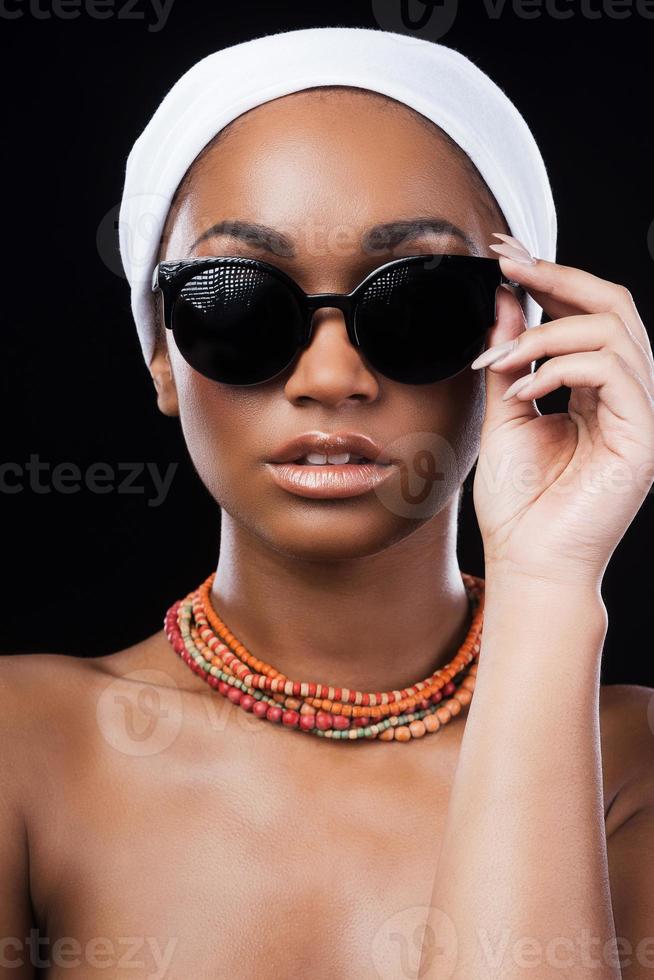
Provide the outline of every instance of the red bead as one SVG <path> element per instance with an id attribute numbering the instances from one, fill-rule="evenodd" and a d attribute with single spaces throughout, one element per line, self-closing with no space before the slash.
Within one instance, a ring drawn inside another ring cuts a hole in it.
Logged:
<path id="1" fill-rule="evenodd" d="M 199 588 L 173 603 L 162 617 L 165 635 L 173 650 L 194 673 L 232 702 L 262 718 L 316 734 L 338 736 L 359 735 L 372 724 L 387 719 L 397 722 L 397 716 L 408 713 L 429 715 L 426 721 L 439 721 L 429 713 L 434 708 L 439 717 L 444 711 L 448 719 L 452 712 L 442 704 L 460 707 L 450 699 L 457 694 L 458 682 L 463 676 L 463 665 L 477 660 L 480 648 L 480 615 L 475 611 L 475 626 L 456 658 L 439 673 L 440 681 L 434 677 L 401 690 L 371 694 L 315 683 L 293 681 L 266 665 L 261 665 L 239 642 L 211 607 L 209 596 L 215 573 L 211 573 Z M 484 592 L 484 580 L 464 575 L 467 590 L 477 605 Z M 383 705 L 383 709 L 373 708 L 370 716 L 359 717 L 351 716 L 349 707 L 339 714 L 339 701 L 358 706 Z M 226 673 L 214 675 L 211 660 L 216 653 L 224 660 Z M 408 727 L 430 730 L 426 724 L 417 720 L 408 726 L 397 727 L 396 738 L 405 733 L 409 737 Z M 239 686 L 246 674 L 253 674 L 251 695 Z M 292 710 L 283 704 L 287 685 L 294 698 Z M 428 696 L 422 687 L 435 681 L 442 686 Z M 322 698 L 329 708 L 314 712 L 309 702 L 320 705 Z M 238 685 L 221 679 L 233 673 L 239 680 Z M 260 692 L 277 692 L 274 697 L 261 699 Z"/>

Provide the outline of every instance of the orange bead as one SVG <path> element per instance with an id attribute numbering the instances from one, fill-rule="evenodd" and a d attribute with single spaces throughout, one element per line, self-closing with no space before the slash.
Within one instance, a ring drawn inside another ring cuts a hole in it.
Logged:
<path id="1" fill-rule="evenodd" d="M 436 732 L 441 727 L 441 723 L 439 719 L 435 713 L 431 713 L 433 714 L 426 715 L 423 720 L 423 723 L 427 731 L 431 733 Z"/>
<path id="2" fill-rule="evenodd" d="M 384 741 L 405 741 L 439 729 L 471 702 L 481 645 L 484 613 L 484 579 L 461 572 L 470 603 L 472 621 L 462 644 L 449 662 L 426 678 L 402 690 L 363 692 L 305 681 L 295 682 L 266 662 L 252 655 L 228 627 L 213 607 L 211 597 L 215 576 L 213 571 L 200 585 L 168 611 L 174 618 L 167 621 L 167 635 L 176 650 L 191 667 L 194 659 L 204 676 L 210 663 L 222 672 L 221 694 L 226 686 L 224 677 L 237 679 L 249 692 L 264 691 L 269 701 L 306 716 L 316 714 L 316 710 L 356 721 L 365 716 L 365 722 L 348 730 L 348 736 L 370 738 L 374 736 Z M 397 725 L 398 716 L 420 712 L 432 694 L 443 690 L 447 684 L 450 691 L 435 712 L 403 725 Z M 466 671 L 462 684 L 455 691 L 452 680 Z M 178 627 L 174 642 L 170 630 L 176 614 Z M 379 731 L 377 724 L 388 724 L 388 720 L 394 723 Z M 335 699 L 335 690 L 340 692 L 341 702 Z M 366 736 L 359 734 L 365 729 L 369 732 Z"/>

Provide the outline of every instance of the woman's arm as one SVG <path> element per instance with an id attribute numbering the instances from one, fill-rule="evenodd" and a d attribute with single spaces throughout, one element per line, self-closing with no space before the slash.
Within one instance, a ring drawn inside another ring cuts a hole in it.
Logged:
<path id="1" fill-rule="evenodd" d="M 621 975 L 617 958 L 607 865 L 599 727 L 599 669 L 608 617 L 598 592 L 582 587 L 577 591 L 519 577 L 487 574 L 483 636 L 474 696 L 469 710 L 448 811 L 427 927 L 435 931 L 431 942 L 425 942 L 421 977 L 473 980 L 564 977 L 617 980 Z"/>
<path id="2" fill-rule="evenodd" d="M 552 320 L 528 330 L 517 298 L 505 287 L 498 289 L 496 318 L 486 351 L 471 367 L 485 369 L 486 409 L 472 494 L 485 548 L 486 605 L 475 693 L 468 714 L 448 812 L 428 922 L 434 930 L 423 942 L 424 976 L 468 980 L 569 977 L 575 979 L 616 980 L 621 977 L 622 935 L 616 945 L 604 818 L 599 718 L 600 660 L 607 622 L 600 586 L 609 559 L 647 495 L 654 477 L 654 361 L 650 339 L 629 290 L 580 270 L 533 258 L 524 250 L 496 246 L 504 274 L 521 284 Z M 643 905 L 652 908 L 652 812 L 643 780 L 628 846 L 621 848 L 619 874 L 632 888 L 620 888 L 615 917 L 631 942 L 645 940 Z M 534 400 L 564 385 L 571 389 L 567 412 L 541 415 Z M 652 976 L 651 964 L 633 963 L 624 974 L 631 980 Z M 547 358 L 533 373 L 533 362 Z"/>

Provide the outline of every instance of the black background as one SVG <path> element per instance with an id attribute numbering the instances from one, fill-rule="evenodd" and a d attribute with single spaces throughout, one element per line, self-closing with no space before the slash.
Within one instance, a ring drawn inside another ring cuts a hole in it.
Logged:
<path id="1" fill-rule="evenodd" d="M 325 25 L 390 27 L 378 19 L 401 2 L 222 3 L 176 0 L 163 30 L 147 30 L 156 20 L 149 0 L 136 0 L 128 20 L 125 0 L 115 0 L 111 18 L 92 18 L 81 1 L 77 19 L 48 16 L 53 0 L 5 0 L 4 10 L 21 12 L 14 20 L 1 15 L 3 93 L 2 354 L 0 358 L 4 460 L 24 466 L 34 454 L 50 468 L 67 461 L 84 470 L 93 463 L 157 463 L 160 472 L 177 462 L 171 489 L 161 507 L 148 506 L 155 493 L 145 474 L 135 481 L 142 493 L 38 493 L 28 485 L 17 494 L 0 493 L 3 579 L 2 651 L 97 655 L 121 649 L 160 629 L 165 609 L 213 570 L 219 546 L 219 512 L 188 460 L 178 421 L 159 414 L 130 313 L 128 286 L 120 273 L 115 230 L 126 156 L 167 89 L 198 59 L 226 45 L 278 30 Z M 654 323 L 651 104 L 654 40 L 654 4 L 561 1 L 541 4 L 460 2 L 451 28 L 438 39 L 470 57 L 502 87 L 527 118 L 548 166 L 559 217 L 559 261 L 630 286 L 649 331 Z M 651 624 L 653 493 L 649 495 L 610 562 L 602 588 L 610 619 L 603 670 L 603 682 L 653 683 Z M 466 484 L 460 538 L 460 567 L 483 575 L 481 544 L 472 506 L 472 473 Z M 567 388 L 538 402 L 542 411 L 565 410 Z"/>

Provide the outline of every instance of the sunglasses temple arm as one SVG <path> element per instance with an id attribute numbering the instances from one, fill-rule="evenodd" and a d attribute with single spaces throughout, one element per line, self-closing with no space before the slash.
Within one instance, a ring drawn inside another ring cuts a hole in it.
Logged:
<path id="1" fill-rule="evenodd" d="M 505 284 L 519 289 L 521 284 L 509 278 L 502 274 L 501 277 L 501 284 Z"/>

